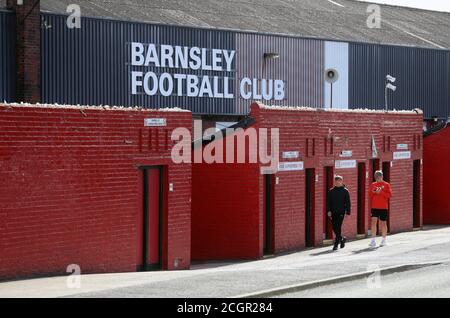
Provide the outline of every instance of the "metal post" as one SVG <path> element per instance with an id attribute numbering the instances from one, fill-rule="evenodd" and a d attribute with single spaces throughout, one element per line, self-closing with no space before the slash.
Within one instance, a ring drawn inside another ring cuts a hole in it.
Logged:
<path id="1" fill-rule="evenodd" d="M 385 110 L 388 111 L 388 103 L 387 90 L 388 92 L 387 84 L 388 84 L 386 80 L 385 85 Z"/>
<path id="2" fill-rule="evenodd" d="M 334 108 L 333 107 L 333 83 L 330 83 L 331 87 L 330 103 L 330 109 Z"/>

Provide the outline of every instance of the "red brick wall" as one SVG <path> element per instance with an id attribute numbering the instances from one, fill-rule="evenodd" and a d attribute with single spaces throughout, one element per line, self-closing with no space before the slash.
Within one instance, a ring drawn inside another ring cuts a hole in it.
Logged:
<path id="1" fill-rule="evenodd" d="M 423 183 L 424 191 L 424 224 L 450 224 L 450 185 L 449 181 L 450 173 L 450 125 L 448 127 L 434 134 L 424 138 L 424 185 Z"/>
<path id="2" fill-rule="evenodd" d="M 389 117 L 385 115 L 383 123 L 381 125 L 381 133 L 385 136 L 386 150 L 382 155 L 383 161 L 391 161 L 390 182 L 392 187 L 393 195 L 390 205 L 390 232 L 394 233 L 402 231 L 411 230 L 413 226 L 413 160 L 418 160 L 422 159 L 422 132 L 423 122 L 416 120 L 407 120 L 407 117 L 400 115 L 393 115 Z M 399 160 L 393 161 L 392 154 L 396 149 L 397 144 L 408 144 L 413 156 L 411 160 Z M 422 214 L 422 208 L 420 213 Z"/>
<path id="3" fill-rule="evenodd" d="M 391 201 L 391 233 L 412 229 L 412 214 L 413 160 L 422 158 L 421 141 L 414 142 L 414 138 L 420 139 L 422 128 L 422 116 L 398 113 L 383 114 L 371 112 L 289 111 L 284 111 L 269 109 L 257 109 L 253 106 L 252 113 L 262 127 L 280 127 L 280 154 L 284 151 L 300 151 L 301 159 L 288 159 L 279 161 L 305 161 L 305 168 L 315 168 L 317 179 L 315 190 L 315 245 L 321 245 L 324 231 L 323 226 L 324 208 L 323 193 L 325 177 L 323 166 L 334 166 L 334 160 L 352 159 L 366 164 L 366 171 L 370 168 L 371 148 L 371 136 L 374 135 L 381 161 L 392 161 L 392 155 L 397 143 L 407 143 L 412 153 L 412 159 L 395 161 L 391 169 L 391 181 L 395 194 Z M 280 184 L 276 186 L 275 208 L 276 214 L 275 240 L 276 252 L 296 249 L 304 246 L 305 226 L 304 195 L 304 170 L 294 172 L 278 172 L 277 175 L 280 179 Z M 357 213 L 358 169 L 335 169 L 334 173 L 342 175 L 351 195 L 352 213 L 344 222 L 343 233 L 351 239 L 357 235 Z M 391 149 L 383 152 L 382 145 L 383 135 L 391 136 Z M 325 154 L 325 139 L 333 138 L 333 154 Z M 366 195 L 365 227 L 367 232 L 370 222 L 368 196 Z M 339 155 L 342 150 L 353 150 L 352 158 L 341 158 Z M 366 181 L 366 193 L 372 179 L 369 175 Z"/>
<path id="4" fill-rule="evenodd" d="M 175 259 L 179 263 L 178 268 L 188 268 L 190 261 L 190 222 L 191 170 L 190 165 L 172 163 L 170 153 L 172 142 L 170 138 L 173 127 L 191 127 L 191 113 L 129 110 L 101 110 L 97 108 L 72 109 L 37 106 L 11 106 L 0 104 L 0 198 L 0 278 L 20 277 L 41 274 L 65 274 L 66 266 L 73 263 L 81 266 L 82 273 L 99 272 L 135 271 L 138 245 L 138 217 L 142 212 L 142 172 L 136 168 L 140 165 L 164 165 L 168 174 L 166 181 L 174 184 L 174 192 L 169 192 L 165 207 L 163 268 L 174 269 Z M 144 127 L 144 118 L 162 117 L 167 118 L 167 127 L 155 128 Z"/>
<path id="5" fill-rule="evenodd" d="M 314 167 L 316 175 L 314 198 L 314 244 L 320 246 L 324 237 L 324 212 L 325 166 L 334 166 L 336 160 L 352 159 L 360 163 L 365 163 L 367 175 L 364 192 L 367 192 L 372 179 L 370 168 L 371 150 L 371 136 L 375 137 L 380 161 L 391 161 L 397 143 L 407 143 L 412 155 L 412 159 L 395 161 L 391 169 L 391 181 L 394 193 L 391 203 L 391 232 L 412 230 L 412 190 L 413 160 L 422 159 L 421 138 L 422 116 L 408 113 L 356 112 L 301 110 L 286 110 L 261 108 L 256 103 L 252 107 L 251 116 L 256 119 L 255 128 L 280 128 L 280 153 L 288 151 L 300 151 L 300 159 L 280 159 L 280 161 L 304 161 L 305 169 Z M 246 166 L 230 165 L 210 165 L 203 163 L 195 166 L 193 170 L 193 225 L 195 241 L 192 248 L 195 258 L 216 258 L 210 249 L 221 251 L 220 258 L 233 258 L 242 254 L 242 258 L 255 257 L 254 249 L 258 248 L 261 256 L 263 243 L 263 177 L 256 178 L 260 184 L 245 183 L 255 188 L 249 189 L 235 188 L 236 182 L 251 173 Z M 274 245 L 276 253 L 301 249 L 305 247 L 305 171 L 277 172 L 279 183 L 275 185 Z M 343 176 L 351 195 L 352 207 L 352 215 L 346 218 L 343 229 L 345 235 L 353 239 L 357 233 L 357 217 L 358 169 L 335 169 L 335 173 Z M 254 241 L 255 235 L 244 232 L 241 228 L 242 216 L 248 217 L 254 213 L 254 207 L 259 207 L 259 243 Z M 228 244 L 220 241 L 223 232 L 233 233 L 232 237 L 238 237 L 241 243 L 230 248 Z M 216 214 L 214 218 L 210 216 L 211 208 L 216 207 L 232 207 L 233 212 L 225 217 Z M 370 224 L 368 195 L 364 203 L 365 233 Z M 352 158 L 341 158 L 339 155 L 342 150 L 353 150 Z M 210 224 L 215 224 L 209 232 L 197 231 L 197 222 L 201 222 L 203 230 Z M 390 135 L 391 149 L 383 148 L 383 143 Z M 210 242 L 211 232 L 218 237 L 214 242 Z M 259 191 L 257 196 L 253 195 L 255 190 Z"/>
<path id="6" fill-rule="evenodd" d="M 279 178 L 279 184 L 275 185 L 274 214 L 275 253 L 286 251 L 299 249 L 305 247 L 305 219 L 304 215 L 305 207 L 305 171 L 294 171 L 292 172 L 280 172 L 275 175 Z M 318 163 L 317 158 L 312 153 L 312 139 L 318 137 L 317 112 L 295 112 L 274 110 L 258 109 L 253 106 L 251 115 L 255 117 L 258 124 L 258 128 L 279 128 L 280 140 L 280 156 L 283 151 L 298 151 L 302 154 L 306 154 L 306 140 L 309 139 L 310 144 L 310 156 L 304 158 L 305 164 L 305 168 L 315 168 Z M 321 200 L 315 200 L 315 230 L 319 221 L 321 208 Z M 316 196 L 320 194 L 320 184 L 316 184 Z M 322 236 L 321 231 L 315 231 L 316 239 L 320 233 L 320 240 Z M 279 161 L 300 161 L 300 159 L 281 160 Z M 259 200 L 263 200 L 262 194 Z"/>

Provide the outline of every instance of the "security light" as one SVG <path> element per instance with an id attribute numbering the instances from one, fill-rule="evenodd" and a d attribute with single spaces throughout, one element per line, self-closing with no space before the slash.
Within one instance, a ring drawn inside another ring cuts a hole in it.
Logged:
<path id="1" fill-rule="evenodd" d="M 17 0 L 17 5 L 23 5 L 23 0 Z"/>
<path id="2" fill-rule="evenodd" d="M 276 59 L 280 57 L 279 53 L 271 52 L 267 52 L 269 53 L 264 53 L 264 58 L 267 59 Z"/>
<path id="3" fill-rule="evenodd" d="M 390 75 L 387 75 L 386 77 L 387 81 L 392 82 L 390 83 L 395 83 L 396 79 L 396 78 Z"/>
<path id="4" fill-rule="evenodd" d="M 339 77 L 339 74 L 337 70 L 332 68 L 326 70 L 324 75 L 325 77 L 325 81 L 329 83 L 330 85 L 330 109 L 334 108 L 333 107 L 333 84 L 338 81 Z"/>
<path id="5" fill-rule="evenodd" d="M 335 83 L 339 78 L 339 74 L 337 70 L 333 69 L 327 69 L 325 72 L 325 81 L 329 83 Z"/>
<path id="6" fill-rule="evenodd" d="M 397 87 L 394 85 L 392 84 L 396 82 L 396 78 L 388 74 L 387 76 L 386 74 L 385 87 L 385 106 L 386 112 L 388 109 L 388 90 L 395 92 Z"/>
<path id="7" fill-rule="evenodd" d="M 396 86 L 393 85 L 389 83 L 386 85 L 386 88 L 391 90 L 395 92 L 396 90 Z"/>

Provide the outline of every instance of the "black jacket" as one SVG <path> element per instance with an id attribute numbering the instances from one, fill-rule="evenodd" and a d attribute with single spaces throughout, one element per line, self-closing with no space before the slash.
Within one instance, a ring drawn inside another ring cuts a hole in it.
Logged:
<path id="1" fill-rule="evenodd" d="M 350 215 L 351 211 L 351 207 L 350 196 L 348 189 L 344 186 L 342 187 L 335 187 L 329 190 L 327 196 L 327 212 L 330 211 L 334 214 L 345 214 Z"/>

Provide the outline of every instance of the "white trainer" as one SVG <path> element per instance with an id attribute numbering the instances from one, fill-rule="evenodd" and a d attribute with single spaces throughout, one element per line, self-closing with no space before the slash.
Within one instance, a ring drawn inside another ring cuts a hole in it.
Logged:
<path id="1" fill-rule="evenodd" d="M 376 243 L 375 239 L 372 239 L 369 245 L 369 247 L 373 248 L 376 247 Z"/>
<path id="2" fill-rule="evenodd" d="M 383 247 L 387 245 L 386 241 L 387 240 L 383 239 L 380 244 L 380 247 Z"/>

